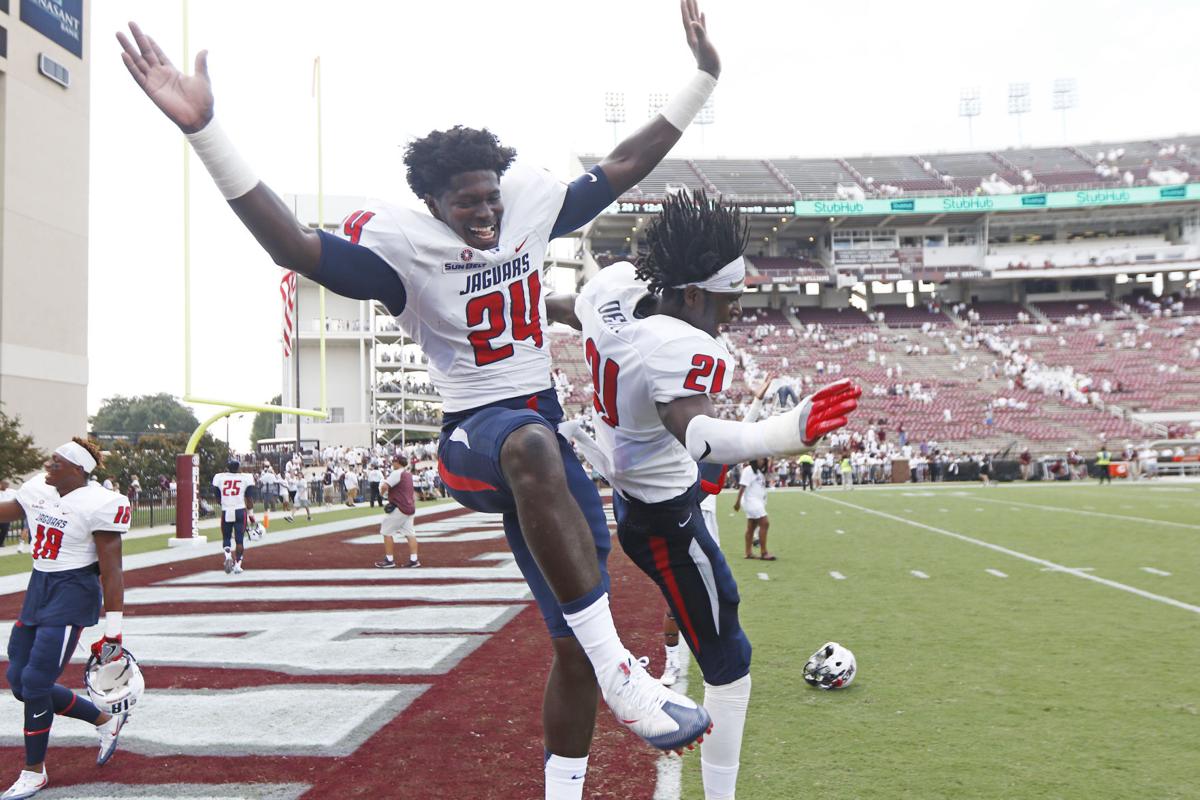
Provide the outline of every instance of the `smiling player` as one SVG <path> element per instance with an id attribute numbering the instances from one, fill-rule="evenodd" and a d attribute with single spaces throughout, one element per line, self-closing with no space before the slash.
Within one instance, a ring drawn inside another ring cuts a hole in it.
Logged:
<path id="1" fill-rule="evenodd" d="M 428 355 L 432 381 L 445 403 L 439 455 L 441 477 L 456 499 L 474 510 L 504 513 L 506 536 L 550 630 L 555 653 L 543 703 L 548 798 L 580 798 L 595 716 L 597 685 L 617 719 L 659 749 L 678 749 L 698 739 L 710 726 L 709 714 L 686 698 L 659 686 L 628 652 L 617 635 L 609 609 L 606 561 L 611 543 L 598 493 L 555 428 L 563 415 L 551 383 L 541 272 L 548 241 L 582 226 L 648 174 L 678 140 L 715 87 L 721 64 L 695 0 L 682 0 L 681 13 L 687 41 L 699 69 L 660 113 L 567 187 L 540 170 L 511 165 L 516 155 L 489 132 L 456 126 L 410 143 L 405 154 L 409 186 L 425 204 L 429 215 L 382 203 L 352 214 L 342 224 L 342 238 L 306 228 L 241 159 L 213 116 L 213 100 L 204 51 L 196 56 L 196 75 L 183 76 L 152 39 L 131 24 L 132 41 L 118 33 L 127 69 L 149 98 L 185 133 L 236 214 L 275 261 L 349 298 L 381 300 Z"/>

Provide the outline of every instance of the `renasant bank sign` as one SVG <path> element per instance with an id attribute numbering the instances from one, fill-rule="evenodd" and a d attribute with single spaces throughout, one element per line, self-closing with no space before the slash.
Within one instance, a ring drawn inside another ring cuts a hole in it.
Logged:
<path id="1" fill-rule="evenodd" d="M 83 0 L 21 0 L 20 13 L 21 20 L 78 57 L 82 58 L 83 43 L 82 20 L 82 8 Z"/>

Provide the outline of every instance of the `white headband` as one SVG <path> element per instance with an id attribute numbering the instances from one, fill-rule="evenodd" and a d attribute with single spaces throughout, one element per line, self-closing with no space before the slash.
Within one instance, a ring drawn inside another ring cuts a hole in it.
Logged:
<path id="1" fill-rule="evenodd" d="M 81 467 L 86 474 L 90 474 L 95 468 L 97 464 L 96 460 L 84 447 L 73 441 L 59 446 L 54 452 L 69 462 Z"/>
<path id="2" fill-rule="evenodd" d="M 672 287 L 676 289 L 682 289 L 692 285 L 707 291 L 719 293 L 737 293 L 742 291 L 745 278 L 745 263 L 743 257 L 740 256 L 703 281 L 696 281 Z"/>

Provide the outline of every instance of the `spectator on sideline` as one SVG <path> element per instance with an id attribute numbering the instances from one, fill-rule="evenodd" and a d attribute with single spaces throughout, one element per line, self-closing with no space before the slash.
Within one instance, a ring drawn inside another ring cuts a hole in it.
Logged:
<path id="1" fill-rule="evenodd" d="M 343 479 L 345 494 L 345 504 L 349 507 L 355 507 L 355 502 L 357 498 L 359 487 L 359 477 L 355 468 L 351 467 L 345 471 Z"/>
<path id="2" fill-rule="evenodd" d="M 1111 485 L 1110 465 L 1111 463 L 1111 454 L 1106 445 L 1103 445 L 1097 455 L 1096 465 L 1099 471 L 1099 485 L 1107 482 Z"/>
<path id="3" fill-rule="evenodd" d="M 370 507 L 374 507 L 377 501 L 380 506 L 386 504 L 381 495 L 380 485 L 384 478 L 382 470 L 380 469 L 379 462 L 373 459 L 366 474 L 369 487 Z"/>
<path id="4" fill-rule="evenodd" d="M 747 524 L 745 535 L 745 558 L 754 558 L 753 549 L 757 530 L 757 538 L 760 548 L 760 559 L 772 561 L 777 558 L 767 550 L 767 535 L 769 528 L 769 520 L 766 509 L 767 474 L 770 466 L 767 459 L 749 462 L 743 467 L 739 481 L 740 489 L 733 508 L 735 512 L 741 509 L 744 499 Z"/>
<path id="5" fill-rule="evenodd" d="M 385 554 L 384 560 L 375 563 L 375 567 L 385 569 L 395 567 L 394 550 L 396 541 L 401 534 L 406 537 L 410 552 L 408 562 L 400 566 L 411 568 L 420 567 L 417 541 L 414 526 L 415 505 L 413 479 L 411 473 L 406 469 L 408 461 L 402 454 L 395 454 L 392 459 L 392 471 L 381 484 L 382 491 L 386 494 L 385 516 L 381 524 L 380 530 L 383 538 Z"/>

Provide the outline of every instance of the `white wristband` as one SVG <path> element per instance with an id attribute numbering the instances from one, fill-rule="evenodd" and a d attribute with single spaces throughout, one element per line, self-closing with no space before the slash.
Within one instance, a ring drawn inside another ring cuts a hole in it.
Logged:
<path id="1" fill-rule="evenodd" d="M 674 127 L 681 132 L 685 130 L 702 108 L 717 84 L 717 79 L 703 70 L 697 70 L 689 82 L 661 108 L 659 113 Z"/>
<path id="2" fill-rule="evenodd" d="M 260 182 L 253 171 L 236 150 L 214 116 L 205 127 L 194 133 L 184 134 L 214 180 L 223 196 L 226 200 L 233 200 L 246 194 Z"/>
<path id="3" fill-rule="evenodd" d="M 685 434 L 687 451 L 695 460 L 710 463 L 731 464 L 768 457 L 804 452 L 812 449 L 803 443 L 797 416 L 794 409 L 788 413 L 774 416 L 759 422 L 742 422 L 723 420 L 701 415 L 695 417 L 690 421 Z"/>
<path id="4" fill-rule="evenodd" d="M 114 611 L 106 612 L 105 619 L 105 636 L 109 638 L 115 638 L 121 635 L 123 616 L 123 612 Z"/>

